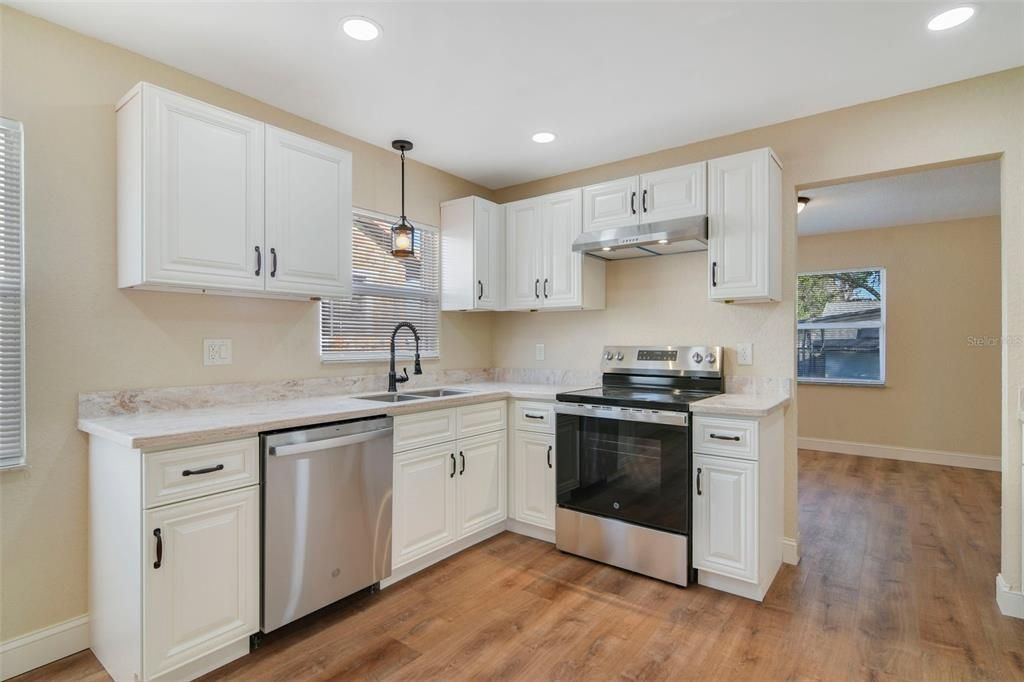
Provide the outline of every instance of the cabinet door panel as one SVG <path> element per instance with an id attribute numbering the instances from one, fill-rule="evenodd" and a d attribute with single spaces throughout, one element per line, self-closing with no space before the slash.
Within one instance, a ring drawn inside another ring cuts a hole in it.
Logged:
<path id="1" fill-rule="evenodd" d="M 693 519 L 694 566 L 699 569 L 754 582 L 757 578 L 756 536 L 757 482 L 757 462 L 698 454 L 694 456 Z"/>
<path id="2" fill-rule="evenodd" d="M 554 435 L 520 432 L 514 434 L 515 479 L 514 490 L 516 495 L 515 512 L 517 520 L 550 529 L 554 529 L 556 500 L 554 467 L 555 461 L 554 444 Z"/>
<path id="3" fill-rule="evenodd" d="M 266 166 L 267 170 L 266 212 L 267 290 L 321 296 L 348 296 L 351 290 L 352 205 L 351 201 L 352 165 L 350 153 L 283 130 L 267 126 Z"/>
<path id="4" fill-rule="evenodd" d="M 540 200 L 532 199 L 506 205 L 507 270 L 506 309 L 531 309 L 541 307 L 540 281 L 542 278 L 540 262 L 544 252 L 541 240 L 541 215 Z"/>
<path id="5" fill-rule="evenodd" d="M 475 308 L 489 310 L 499 309 L 503 305 L 505 285 L 504 270 L 505 255 L 504 246 L 503 213 L 498 205 L 476 197 L 474 201 L 474 260 L 476 275 L 474 287 Z"/>
<path id="6" fill-rule="evenodd" d="M 542 197 L 542 235 L 544 247 L 544 271 L 541 289 L 544 307 L 577 307 L 582 305 L 582 254 L 572 251 L 572 244 L 581 233 L 581 190 L 577 189 Z"/>
<path id="7" fill-rule="evenodd" d="M 393 517 L 393 569 L 454 541 L 457 536 L 455 525 L 456 459 L 456 444 L 452 442 L 407 452 L 396 455 L 394 464 Z"/>
<path id="8" fill-rule="evenodd" d="M 630 177 L 585 187 L 582 194 L 583 208 L 583 231 L 592 231 L 639 224 L 640 215 L 638 176 Z"/>
<path id="9" fill-rule="evenodd" d="M 255 632 L 259 626 L 259 488 L 249 488 L 166 506 L 147 512 L 144 544 L 149 550 L 144 568 L 144 667 L 147 679 L 166 672 Z M 161 553 L 158 567 L 156 531 L 160 533 Z"/>
<path id="10" fill-rule="evenodd" d="M 256 275 L 256 247 L 263 248 L 264 224 L 264 124 L 152 86 L 143 89 L 144 124 L 145 264 L 147 280 L 162 283 L 254 290 L 264 290 L 263 271 Z"/>
<path id="11" fill-rule="evenodd" d="M 705 214 L 707 205 L 706 200 L 706 162 L 692 164 L 641 175 L 641 190 L 640 205 L 643 212 L 643 222 L 654 222 Z"/>
<path id="12" fill-rule="evenodd" d="M 755 151 L 708 161 L 708 261 L 709 295 L 712 300 L 764 299 L 771 296 L 769 268 L 773 235 L 770 198 L 772 157 L 768 149 Z"/>
<path id="13" fill-rule="evenodd" d="M 501 431 L 459 441 L 459 473 L 457 477 L 458 497 L 458 536 L 463 537 L 500 521 L 506 517 L 506 431 Z"/>

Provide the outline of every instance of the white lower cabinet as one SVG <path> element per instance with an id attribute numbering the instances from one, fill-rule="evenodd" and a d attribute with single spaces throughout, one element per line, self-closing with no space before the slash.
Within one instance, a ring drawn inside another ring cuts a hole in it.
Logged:
<path id="1" fill-rule="evenodd" d="M 555 474 L 555 438 L 553 434 L 517 430 L 513 435 L 514 483 L 514 518 L 518 521 L 553 530 L 555 526 L 556 487 Z"/>
<path id="2" fill-rule="evenodd" d="M 507 510 L 506 401 L 495 402 L 400 416 L 395 419 L 395 458 L 394 462 L 392 568 L 408 567 L 406 571 L 393 573 L 390 583 L 445 556 L 448 550 L 457 551 L 459 542 L 481 531 L 503 526 Z M 409 443 L 421 444 L 430 440 L 439 441 L 408 450 Z"/>
<path id="3" fill-rule="evenodd" d="M 455 520 L 455 500 L 456 446 L 455 441 L 401 453 L 395 456 L 393 495 L 393 567 L 397 567 L 446 545 L 456 539 Z"/>
<path id="4" fill-rule="evenodd" d="M 747 580 L 754 580 L 756 576 L 756 547 L 757 519 L 755 514 L 757 497 L 756 483 L 757 462 L 699 454 L 694 456 L 693 526 L 694 530 L 694 567 Z"/>
<path id="5" fill-rule="evenodd" d="M 150 538 L 149 548 L 152 562 L 144 574 L 144 656 L 146 679 L 153 679 L 256 631 L 259 625 L 259 487 L 249 488 L 171 505 L 146 512 L 146 536 Z"/>

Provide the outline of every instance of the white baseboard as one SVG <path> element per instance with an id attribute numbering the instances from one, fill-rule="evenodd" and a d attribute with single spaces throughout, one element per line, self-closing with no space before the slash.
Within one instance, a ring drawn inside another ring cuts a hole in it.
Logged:
<path id="1" fill-rule="evenodd" d="M 380 587 L 385 588 L 464 550 L 505 531 L 505 520 L 501 521 L 432 552 L 412 560 L 392 570 L 392 574 L 380 582 Z"/>
<path id="2" fill-rule="evenodd" d="M 0 680 L 6 680 L 44 665 L 89 648 L 89 634 L 88 615 L 83 615 L 0 643 Z"/>
<path id="3" fill-rule="evenodd" d="M 782 561 L 787 564 L 798 565 L 800 560 L 798 539 L 786 537 L 782 537 Z"/>
<path id="4" fill-rule="evenodd" d="M 996 593 L 997 603 L 1001 613 L 1006 616 L 1024 619 L 1024 593 L 1017 591 L 1012 591 L 1000 573 L 996 577 Z"/>
<path id="5" fill-rule="evenodd" d="M 511 532 L 530 537 L 539 540 L 554 544 L 555 542 L 555 531 L 553 530 L 509 518 L 506 522 L 506 529 Z"/>
<path id="6" fill-rule="evenodd" d="M 879 458 L 994 471 L 1001 471 L 1001 459 L 997 457 L 965 453 L 917 449 L 856 442 L 800 437 L 798 441 L 798 447 L 803 449 Z"/>

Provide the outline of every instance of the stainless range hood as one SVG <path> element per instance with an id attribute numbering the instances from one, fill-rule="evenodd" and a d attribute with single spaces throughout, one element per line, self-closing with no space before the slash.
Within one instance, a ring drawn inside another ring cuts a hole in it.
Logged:
<path id="1" fill-rule="evenodd" d="M 700 215 L 666 221 L 584 232 L 573 242 L 572 251 L 585 253 L 609 260 L 614 260 L 707 250 L 708 220 L 707 215 Z"/>

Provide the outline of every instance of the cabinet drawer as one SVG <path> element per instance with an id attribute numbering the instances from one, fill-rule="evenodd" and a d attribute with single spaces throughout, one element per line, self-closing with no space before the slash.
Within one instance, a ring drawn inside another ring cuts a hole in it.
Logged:
<path id="1" fill-rule="evenodd" d="M 546 433 L 555 433 L 555 416 L 553 404 L 548 403 L 524 401 L 515 401 L 514 406 L 514 428 L 518 430 L 525 430 Z"/>
<path id="2" fill-rule="evenodd" d="M 397 452 L 426 446 L 447 441 L 455 440 L 457 436 L 457 410 L 453 408 L 399 416 L 394 418 L 394 451 Z"/>
<path id="3" fill-rule="evenodd" d="M 507 405 L 505 400 L 460 407 L 457 411 L 457 429 L 458 437 L 462 438 L 504 429 L 507 425 Z"/>
<path id="4" fill-rule="evenodd" d="M 146 508 L 234 489 L 258 483 L 259 475 L 258 438 L 245 439 L 144 454 L 144 504 Z"/>
<path id="5" fill-rule="evenodd" d="M 709 453 L 754 460 L 758 458 L 757 450 L 758 423 L 754 420 L 735 419 L 715 417 L 695 416 L 693 422 L 693 449 L 695 453 Z"/>

